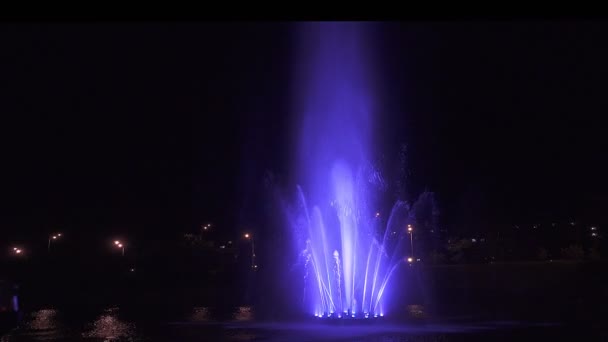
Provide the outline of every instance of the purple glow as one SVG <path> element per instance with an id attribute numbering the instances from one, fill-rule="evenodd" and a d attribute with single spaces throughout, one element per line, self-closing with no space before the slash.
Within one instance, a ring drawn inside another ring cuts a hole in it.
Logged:
<path id="1" fill-rule="evenodd" d="M 366 43 L 367 23 L 315 23 L 303 25 L 298 66 L 299 83 L 297 108 L 300 120 L 295 122 L 298 137 L 295 163 L 300 183 L 295 207 L 288 210 L 290 225 L 305 271 L 304 305 L 308 311 L 322 317 L 319 313 L 342 312 L 353 317 L 359 312 L 365 312 L 364 317 L 375 316 L 385 309 L 383 304 L 392 275 L 404 258 L 400 251 L 402 234 L 407 228 L 408 206 L 402 202 L 396 202 L 385 221 L 380 216 L 379 204 L 376 193 L 384 182 L 381 175 L 370 162 L 373 148 L 373 124 L 379 114 L 374 112 L 372 72 L 368 54 L 375 49 Z M 386 234 L 390 231 L 399 234 Z"/>

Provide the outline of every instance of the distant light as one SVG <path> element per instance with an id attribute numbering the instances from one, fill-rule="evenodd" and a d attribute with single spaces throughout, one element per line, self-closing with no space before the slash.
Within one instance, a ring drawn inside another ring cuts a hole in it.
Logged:
<path id="1" fill-rule="evenodd" d="M 419 259 L 418 257 L 417 261 L 421 261 L 420 257 Z"/>
<path id="2" fill-rule="evenodd" d="M 339 313 L 337 317 L 339 318 L 342 318 L 342 315 L 340 314 Z"/>
<path id="3" fill-rule="evenodd" d="M 232 244 L 232 241 L 228 241 L 227 244 Z"/>
<path id="4" fill-rule="evenodd" d="M 413 226 L 412 228 L 411 224 L 408 224 L 407 227 L 408 232 L 412 232 L 413 230 Z"/>
<path id="5" fill-rule="evenodd" d="M 224 245 L 222 245 L 218 248 L 223 249 L 225 249 L 226 246 Z"/>
<path id="6" fill-rule="evenodd" d="M 380 213 L 378 212 L 376 212 L 375 216 L 376 218 L 380 217 Z"/>
<path id="7" fill-rule="evenodd" d="M 374 318 L 377 318 L 378 316 L 378 314 L 376 314 L 375 313 Z"/>
<path id="8" fill-rule="evenodd" d="M 13 250 L 15 251 L 19 248 L 16 247 L 14 247 Z"/>
<path id="9" fill-rule="evenodd" d="M 123 245 L 122 244 L 118 244 L 118 247 L 123 247 Z"/>
<path id="10" fill-rule="evenodd" d="M 315 313 L 314 315 L 315 317 L 319 317 L 319 315 Z"/>
<path id="11" fill-rule="evenodd" d="M 591 235 L 594 237 L 598 236 L 597 235 L 597 233 L 593 232 Z"/>
<path id="12" fill-rule="evenodd" d="M 408 257 L 407 259 L 408 263 L 412 263 L 413 262 L 413 258 L 412 257 Z"/>
<path id="13" fill-rule="evenodd" d="M 57 236 L 52 236 L 52 239 L 57 239 Z"/>
<path id="14" fill-rule="evenodd" d="M 15 251 L 18 255 L 19 253 L 20 255 L 21 251 L 20 249 L 16 249 Z"/>
<path id="15" fill-rule="evenodd" d="M 251 235 L 247 233 L 243 236 L 246 238 L 249 238 L 250 236 Z"/>
<path id="16" fill-rule="evenodd" d="M 356 317 L 354 316 L 356 315 L 352 314 L 352 318 Z"/>
<path id="17" fill-rule="evenodd" d="M 382 312 L 380 315 L 382 318 L 384 316 Z"/>
<path id="18" fill-rule="evenodd" d="M 592 232 L 593 231 L 597 230 L 597 227 L 593 226 L 594 227 L 591 227 Z"/>
<path id="19" fill-rule="evenodd" d="M 474 243 L 478 241 L 474 238 L 473 238 L 470 240 Z"/>
<path id="20" fill-rule="evenodd" d="M 114 243 L 115 245 L 119 245 L 121 243 L 117 240 L 115 240 Z"/>
<path id="21" fill-rule="evenodd" d="M 209 228 L 206 226 L 202 229 L 207 230 Z"/>
<path id="22" fill-rule="evenodd" d="M 136 270 L 133 268 L 131 268 L 130 271 L 133 272 Z"/>
<path id="23" fill-rule="evenodd" d="M 62 237 L 60 236 L 63 234 L 59 233 L 57 235 L 58 237 Z"/>

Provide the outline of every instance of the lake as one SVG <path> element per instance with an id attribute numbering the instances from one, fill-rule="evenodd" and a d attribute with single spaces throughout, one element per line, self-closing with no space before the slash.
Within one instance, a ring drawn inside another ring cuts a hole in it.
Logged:
<path id="1" fill-rule="evenodd" d="M 210 307 L 196 307 L 180 312 L 172 310 L 165 311 L 150 304 L 150 309 L 114 306 L 103 308 L 78 310 L 68 309 L 42 308 L 25 313 L 19 327 L 3 335 L 0 341 L 214 341 L 401 341 L 426 341 L 430 342 L 451 341 L 607 341 L 608 336 L 601 328 L 595 329 L 589 326 L 550 322 L 493 321 L 477 321 L 471 318 L 450 318 L 419 321 L 377 321 L 372 323 L 343 326 L 310 320 L 276 322 L 256 320 L 255 310 L 248 306 L 235 307 L 228 310 L 217 310 Z"/>

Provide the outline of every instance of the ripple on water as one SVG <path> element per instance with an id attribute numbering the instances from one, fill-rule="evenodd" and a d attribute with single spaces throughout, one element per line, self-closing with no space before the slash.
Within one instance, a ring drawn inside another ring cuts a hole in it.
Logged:
<path id="1" fill-rule="evenodd" d="M 86 331 L 82 333 L 82 337 L 87 338 L 98 338 L 106 341 L 121 340 L 125 339 L 132 340 L 136 337 L 136 331 L 135 324 L 123 321 L 119 319 L 119 312 L 118 308 L 114 307 L 104 311 L 96 320 L 87 327 Z"/>
<path id="2" fill-rule="evenodd" d="M 46 308 L 31 312 L 24 317 L 23 322 L 19 327 L 2 337 L 2 342 L 12 341 L 26 339 L 26 340 L 45 341 L 53 341 L 66 339 L 69 335 L 69 331 L 61 322 L 62 319 L 57 310 L 50 308 Z"/>

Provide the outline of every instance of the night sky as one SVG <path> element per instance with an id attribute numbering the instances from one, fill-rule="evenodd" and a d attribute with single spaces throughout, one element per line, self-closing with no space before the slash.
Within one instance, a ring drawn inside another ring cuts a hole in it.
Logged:
<path id="1" fill-rule="evenodd" d="M 10 24 L 0 25 L 0 88 L 2 176 L 0 180 L 0 225 L 5 239 L 23 238 L 60 229 L 87 234 L 129 233 L 154 237 L 193 229 L 207 220 L 229 232 L 256 224 L 260 186 L 265 170 L 288 174 L 293 67 L 293 24 L 143 24 Z M 459 222 L 474 214 L 496 223 L 579 218 L 605 222 L 608 196 L 604 115 L 607 111 L 608 47 L 605 43 L 608 25 L 589 23 L 419 23 L 378 25 L 375 47 L 378 57 L 378 72 L 383 74 L 382 104 L 378 117 L 384 128 L 387 158 L 395 158 L 400 143 L 407 143 L 412 194 L 427 188 L 437 193 L 445 223 Z"/>

